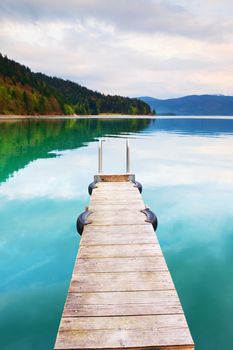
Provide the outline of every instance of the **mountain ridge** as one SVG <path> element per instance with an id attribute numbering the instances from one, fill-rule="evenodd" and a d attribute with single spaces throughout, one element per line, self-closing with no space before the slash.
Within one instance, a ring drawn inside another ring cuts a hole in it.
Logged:
<path id="1" fill-rule="evenodd" d="M 205 94 L 203 95 L 189 95 L 175 98 L 163 99 L 159 99 L 147 96 L 138 97 L 141 100 L 149 104 L 152 110 L 155 109 L 157 114 L 162 115 L 192 116 L 233 116 L 233 96 L 229 96 L 217 94 L 215 95 Z"/>

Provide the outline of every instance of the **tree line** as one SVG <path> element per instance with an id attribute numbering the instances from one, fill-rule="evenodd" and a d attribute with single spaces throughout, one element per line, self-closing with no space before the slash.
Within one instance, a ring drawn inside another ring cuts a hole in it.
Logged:
<path id="1" fill-rule="evenodd" d="M 126 97 L 105 95 L 91 90 L 71 81 L 48 76 L 41 73 L 34 73 L 27 67 L 7 58 L 0 53 L 0 114 L 40 115 L 66 115 L 75 114 L 86 115 L 84 114 L 116 113 L 130 115 L 147 115 L 152 114 L 151 110 L 148 104 L 135 98 L 133 99 Z"/>

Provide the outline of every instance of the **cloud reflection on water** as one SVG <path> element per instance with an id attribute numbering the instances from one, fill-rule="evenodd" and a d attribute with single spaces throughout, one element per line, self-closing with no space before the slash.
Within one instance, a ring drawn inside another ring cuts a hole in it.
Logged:
<path id="1" fill-rule="evenodd" d="M 219 186 L 225 186 L 233 183 L 233 171 L 231 163 L 233 152 L 233 137 L 219 138 L 203 137 L 197 135 L 190 137 L 173 134 L 165 134 L 157 131 L 147 137 L 147 132 L 139 135 L 131 134 L 131 154 L 132 170 L 145 187 L 152 188 L 156 186 L 169 186 L 204 184 Z M 97 170 L 97 143 L 90 143 L 88 147 L 67 151 L 59 151 L 56 158 L 38 159 L 16 173 L 7 182 L 2 184 L 0 188 L 0 195 L 6 196 L 10 199 L 22 199 L 42 197 L 66 199 L 83 197 L 86 193 L 87 186 L 92 179 Z M 103 146 L 104 166 L 104 172 L 125 172 L 125 142 L 121 139 L 105 137 L 106 141 Z"/>

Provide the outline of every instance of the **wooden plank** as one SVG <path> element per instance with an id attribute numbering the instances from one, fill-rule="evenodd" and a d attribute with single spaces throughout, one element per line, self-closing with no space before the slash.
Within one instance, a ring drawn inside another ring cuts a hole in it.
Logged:
<path id="1" fill-rule="evenodd" d="M 108 182 L 119 182 L 123 183 L 131 181 L 132 178 L 134 178 L 134 175 L 130 174 L 116 174 L 118 175 L 112 174 L 99 174 L 98 177 L 101 182 L 101 183 Z"/>
<path id="2" fill-rule="evenodd" d="M 121 191 L 103 191 L 100 193 L 95 192 L 97 191 L 93 191 L 92 196 L 92 197 L 90 200 L 90 202 L 95 201 L 100 201 L 103 199 L 101 198 L 106 198 L 108 200 L 114 200 L 114 203 L 117 204 L 119 200 L 121 204 L 121 201 L 127 201 L 131 202 L 140 201 L 142 204 L 143 202 L 140 196 L 134 194 L 136 193 L 132 192 L 129 192 L 131 193 L 127 194 Z M 102 204 L 104 203 L 103 201 Z"/>
<path id="3" fill-rule="evenodd" d="M 143 238 L 143 236 L 149 234 L 153 234 L 153 235 L 156 240 L 156 235 L 152 226 L 153 225 L 146 225 L 148 224 L 138 226 L 132 225 L 123 225 L 123 224 L 119 226 L 112 225 L 112 226 L 101 225 L 103 226 L 88 225 L 84 227 L 84 229 L 83 236 L 88 234 L 93 237 L 97 236 L 102 233 L 102 234 L 106 234 L 106 236 L 111 236 L 120 233 L 124 234 L 126 237 L 128 234 L 132 234 L 140 236 Z"/>
<path id="4" fill-rule="evenodd" d="M 133 233 L 125 235 L 124 233 L 117 233 L 113 235 L 111 240 L 111 236 L 108 236 L 103 233 L 99 233 L 97 236 L 92 238 L 90 235 L 83 235 L 82 239 L 80 243 L 82 245 L 90 245 L 88 246 L 95 245 L 124 245 L 145 244 L 152 244 L 156 241 L 157 243 L 157 238 L 155 239 L 153 235 L 154 234 L 144 234 L 143 236 L 137 235 Z M 95 227 L 99 227 L 101 226 L 97 226 Z"/>
<path id="5" fill-rule="evenodd" d="M 147 207 L 141 201 L 130 203 L 130 206 L 129 204 L 125 202 L 121 203 L 116 202 L 114 203 L 108 203 L 110 202 L 105 203 L 99 202 L 95 202 L 93 201 L 88 207 L 90 211 L 102 211 L 100 212 L 107 211 L 111 211 L 115 212 L 124 211 L 140 211 L 145 209 Z"/>
<path id="6" fill-rule="evenodd" d="M 121 315 L 133 316 L 157 314 L 184 314 L 175 289 L 169 291 L 148 291 L 124 292 L 80 293 L 69 293 L 67 298 L 65 310 L 64 309 L 63 317 L 100 316 L 123 316 Z"/>
<path id="7" fill-rule="evenodd" d="M 108 190 L 108 188 L 110 188 L 121 191 L 127 189 L 131 189 L 131 188 L 139 190 L 135 187 L 134 183 L 130 182 L 124 182 L 119 184 L 119 182 L 99 182 L 98 184 L 97 182 L 95 189 L 101 189 Z"/>
<path id="8" fill-rule="evenodd" d="M 119 188 L 130 187 L 134 186 L 134 183 L 130 181 L 122 182 L 121 181 L 119 185 L 119 181 L 112 181 L 110 182 L 98 182 L 97 185 L 98 187 L 102 187 L 115 186 Z"/>
<path id="9" fill-rule="evenodd" d="M 103 189 L 95 188 L 92 195 L 99 196 L 101 196 L 110 195 L 114 197 L 116 196 L 118 196 L 116 197 L 125 195 L 130 197 L 134 197 L 134 196 L 139 199 L 140 197 L 140 193 L 138 190 L 138 189 L 131 187 L 133 188 L 126 188 L 121 190 L 119 189 L 113 188 Z"/>
<path id="10" fill-rule="evenodd" d="M 168 269 L 164 259 L 161 255 L 157 257 L 141 257 L 121 258 L 123 257 L 117 258 L 101 258 L 97 259 L 93 258 L 83 259 L 79 258 L 75 265 L 74 273 L 83 273 L 114 272 L 136 272 L 143 271 L 141 272 L 162 271 L 167 271 Z"/>
<path id="11" fill-rule="evenodd" d="M 131 316 L 109 317 L 85 317 L 63 318 L 60 327 L 60 336 L 56 345 L 55 349 L 103 349 L 124 348 L 128 349 L 145 348 L 158 349 L 158 347 L 175 346 L 179 344 L 187 348 L 193 344 L 184 316 L 180 315 L 163 315 L 143 316 L 137 317 Z"/>
<path id="12" fill-rule="evenodd" d="M 159 244 L 153 243 L 155 244 L 145 244 L 123 245 L 125 244 L 119 245 L 98 245 L 100 246 L 92 245 L 89 246 L 83 245 L 80 246 L 78 254 L 78 258 L 88 259 L 89 258 L 114 258 L 135 257 L 133 258 L 140 257 L 153 257 L 162 256 L 162 252 Z"/>
<path id="13" fill-rule="evenodd" d="M 110 194 L 113 196 L 114 195 L 121 196 L 119 195 L 124 194 L 127 196 L 133 197 L 134 194 L 137 197 L 134 199 L 140 199 L 140 193 L 137 188 L 132 187 L 121 189 L 113 187 L 105 188 L 98 188 L 98 187 L 94 189 L 92 193 L 92 196 L 96 197 L 99 196 L 104 196 Z"/>
<path id="14" fill-rule="evenodd" d="M 89 219 L 93 225 L 123 225 L 131 225 L 131 222 L 134 221 L 135 225 L 143 225 L 147 224 L 149 225 L 151 224 L 146 222 L 146 217 L 144 214 L 140 214 L 140 211 L 138 214 L 130 213 L 125 213 L 124 212 L 122 216 L 120 216 L 116 213 L 111 212 L 110 215 L 104 215 L 104 213 L 100 213 L 96 212 L 93 214 L 89 215 Z"/>
<path id="15" fill-rule="evenodd" d="M 132 221 L 135 225 L 151 225 L 145 220 L 147 219 L 146 215 L 139 210 L 133 210 L 135 211 L 127 210 L 121 210 L 123 211 L 118 210 L 118 211 L 113 210 L 111 211 L 95 211 L 90 214 L 88 218 L 94 226 L 95 225 L 113 225 L 111 226 L 118 225 L 132 225 Z"/>
<path id="16" fill-rule="evenodd" d="M 127 245 L 136 244 L 146 244 L 151 243 L 153 244 L 158 242 L 157 238 L 151 225 L 143 225 L 137 226 L 129 225 L 105 226 L 101 225 L 95 226 L 91 225 L 87 225 L 84 229 L 80 244 L 83 245 L 102 245 L 106 244 L 110 245 L 121 244 L 129 244 Z"/>
<path id="17" fill-rule="evenodd" d="M 121 186 L 121 184 L 117 186 L 118 185 L 113 185 L 110 183 L 106 184 L 104 185 L 106 186 L 102 186 L 98 184 L 97 184 L 93 191 L 97 194 L 97 193 L 110 192 L 116 192 L 121 193 L 119 192 L 126 193 L 140 193 L 137 187 L 133 186 L 133 184 L 132 184 Z"/>
<path id="18" fill-rule="evenodd" d="M 97 273 L 87 273 L 83 274 L 81 273 L 73 274 L 72 279 L 70 286 L 70 292 L 96 292 L 119 291 L 125 291 L 158 290 L 170 290 L 175 289 L 169 272 L 163 271 L 159 271 L 157 272 L 136 272 Z"/>
<path id="19" fill-rule="evenodd" d="M 127 234 L 120 232 L 113 234 L 108 235 L 102 232 L 96 232 L 96 235 L 92 233 L 88 234 L 85 232 L 82 236 L 82 238 L 80 244 L 83 245 L 102 245 L 106 244 L 108 245 L 129 244 L 127 245 L 136 244 L 152 244 L 155 242 L 157 242 L 157 238 L 155 238 L 154 233 L 145 233 L 145 231 L 142 235 L 138 234 L 137 233 L 141 230 L 139 230 L 134 233 L 129 233 Z M 96 228 L 100 227 L 104 227 L 102 226 L 95 226 Z M 113 227 L 111 226 L 106 226 L 109 227 Z"/>
<path id="20" fill-rule="evenodd" d="M 121 194 L 125 195 L 127 192 L 127 196 L 131 196 L 130 197 L 134 196 L 140 199 L 141 195 L 139 191 L 136 187 L 130 186 L 128 189 L 127 187 L 119 188 L 114 187 L 110 186 L 106 186 L 106 188 L 104 188 L 98 187 L 93 190 L 92 196 L 107 195 L 105 194 L 111 193 L 117 196 L 120 196 Z"/>
<path id="21" fill-rule="evenodd" d="M 130 207 L 135 205 L 141 206 L 145 206 L 144 202 L 140 198 L 136 198 L 130 197 L 132 198 L 127 198 L 127 196 L 123 196 L 120 198 L 118 198 L 110 197 L 106 195 L 105 198 L 100 197 L 96 196 L 95 198 L 91 198 L 90 203 L 90 205 L 94 205 L 99 204 L 103 205 L 104 202 L 104 205 L 122 205 Z"/>

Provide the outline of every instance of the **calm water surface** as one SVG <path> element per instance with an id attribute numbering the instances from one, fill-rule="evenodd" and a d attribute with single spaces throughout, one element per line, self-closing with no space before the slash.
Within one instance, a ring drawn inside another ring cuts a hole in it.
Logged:
<path id="1" fill-rule="evenodd" d="M 197 350 L 223 350 L 232 348 L 233 340 L 232 322 L 233 312 L 233 130 L 233 120 L 190 119 L 128 120 L 85 120 L 31 121 L 0 122 L 0 315 L 0 350 L 49 350 L 53 347 L 79 243 L 75 228 L 76 217 L 88 203 L 87 187 L 97 169 L 97 144 L 99 137 L 104 138 L 104 172 L 124 172 L 125 161 L 124 138 L 129 137 L 131 141 L 132 170 L 144 187 L 143 196 L 146 203 L 156 212 L 159 219 L 158 236 L 171 273 L 182 302 Z"/>

